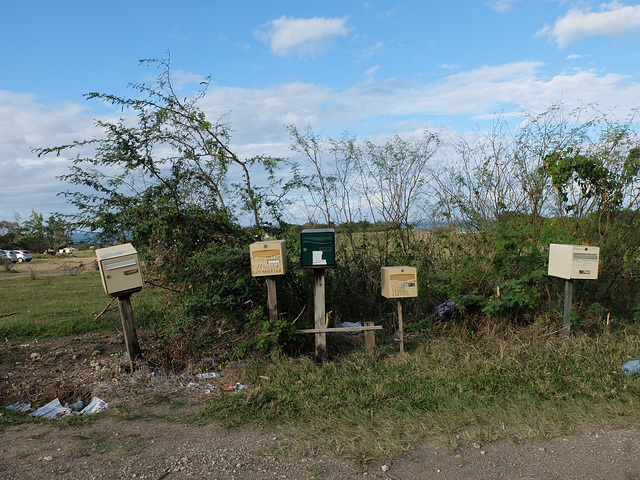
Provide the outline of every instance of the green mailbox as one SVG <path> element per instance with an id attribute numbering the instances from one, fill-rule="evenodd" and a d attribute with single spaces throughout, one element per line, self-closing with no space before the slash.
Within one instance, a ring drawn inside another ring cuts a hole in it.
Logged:
<path id="1" fill-rule="evenodd" d="M 300 232 L 301 254 L 301 268 L 332 268 L 336 267 L 335 254 L 335 236 L 334 229 L 330 228 L 324 229 L 305 229 Z"/>

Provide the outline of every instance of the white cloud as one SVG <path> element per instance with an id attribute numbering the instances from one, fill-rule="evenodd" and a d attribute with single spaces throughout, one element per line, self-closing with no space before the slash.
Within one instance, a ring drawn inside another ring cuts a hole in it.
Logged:
<path id="1" fill-rule="evenodd" d="M 360 61 L 365 60 L 370 58 L 378 54 L 384 50 L 385 49 L 385 45 L 381 42 L 377 42 L 376 44 L 364 50 L 362 54 L 360 56 Z"/>
<path id="2" fill-rule="evenodd" d="M 561 48 L 586 37 L 597 35 L 617 35 L 640 28 L 640 5 L 627 5 L 614 1 L 600 6 L 601 12 L 592 12 L 589 8 L 581 9 L 570 9 L 564 17 L 558 19 L 553 27 L 547 26 L 537 32 L 536 37 L 547 36 L 554 40 Z"/>
<path id="3" fill-rule="evenodd" d="M 67 187 L 55 177 L 66 173 L 70 163 L 69 157 L 52 155 L 39 157 L 32 150 L 39 147 L 48 147 L 70 143 L 76 140 L 92 137 L 95 133 L 92 118 L 86 115 L 87 107 L 71 103 L 60 104 L 53 106 L 45 106 L 39 103 L 35 96 L 0 90 L 0 172 L 2 170 L 0 192 L 0 220 L 12 220 L 15 212 L 24 220 L 29 217 L 32 209 L 46 217 L 57 211 L 65 211 L 65 201 L 55 195 Z"/>
<path id="4" fill-rule="evenodd" d="M 495 11 L 502 13 L 511 10 L 512 6 L 520 0 L 493 0 L 488 2 L 490 8 Z"/>
<path id="5" fill-rule="evenodd" d="M 232 147 L 243 158 L 261 154 L 282 157 L 290 156 L 290 140 L 284 126 L 290 123 L 302 128 L 309 125 L 334 137 L 346 131 L 354 132 L 361 138 L 401 131 L 418 131 L 428 125 L 435 129 L 447 127 L 461 131 L 475 128 L 475 122 L 491 119 L 493 114 L 504 110 L 537 113 L 560 101 L 568 107 L 597 102 L 602 111 L 613 111 L 621 118 L 640 105 L 640 84 L 625 76 L 614 74 L 600 75 L 592 71 L 580 71 L 547 77 L 544 71 L 545 65 L 538 62 L 516 62 L 508 64 L 485 66 L 476 70 L 456 72 L 433 83 L 408 82 L 398 78 L 376 79 L 384 69 L 371 68 L 365 72 L 365 81 L 342 90 L 301 82 L 276 85 L 259 89 L 212 86 L 199 105 L 211 120 L 224 116 L 233 132 Z M 27 219 L 32 209 L 47 216 L 51 213 L 72 210 L 57 193 L 67 188 L 55 177 L 65 172 L 71 161 L 69 157 L 51 155 L 39 158 L 31 151 L 32 147 L 58 145 L 98 135 L 94 122 L 85 105 L 71 104 L 44 106 L 32 96 L 0 91 L 0 172 L 0 219 L 12 219 L 14 210 Z M 4 172 L 21 172 L 11 177 Z M 123 112 L 114 110 L 114 115 L 120 116 Z"/>
<path id="6" fill-rule="evenodd" d="M 338 18 L 327 18 L 317 17 L 305 19 L 299 19 L 283 16 L 264 25 L 265 30 L 256 32 L 256 36 L 269 44 L 272 53 L 283 56 L 293 53 L 302 55 L 317 52 L 326 48 L 327 42 L 334 38 L 348 35 L 349 29 L 346 25 L 348 17 Z"/>

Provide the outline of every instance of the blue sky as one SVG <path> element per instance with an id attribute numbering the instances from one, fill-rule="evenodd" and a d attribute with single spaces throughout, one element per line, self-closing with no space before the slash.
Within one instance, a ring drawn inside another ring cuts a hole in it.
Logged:
<path id="1" fill-rule="evenodd" d="M 213 120 L 224 114 L 235 131 L 232 145 L 242 155 L 264 154 L 291 157 L 285 124 L 309 125 L 334 137 L 347 130 L 362 138 L 393 134 L 410 135 L 425 128 L 464 131 L 476 129 L 498 112 L 540 111 L 561 100 L 567 106 L 596 102 L 604 111 L 614 110 L 621 118 L 640 105 L 640 3 L 553 0 L 349 1 L 247 1 L 243 2 L 154 0 L 95 2 L 34 0 L 30 2 L 2 2 L 0 25 L 0 220 L 27 219 L 33 209 L 47 217 L 52 213 L 73 211 L 57 193 L 67 188 L 56 176 L 65 173 L 70 161 L 68 156 L 37 158 L 30 149 L 93 137 L 99 133 L 93 126 L 95 119 L 120 113 L 82 97 L 90 91 L 133 95 L 126 85 L 131 82 L 152 82 L 157 72 L 138 63 L 140 59 L 170 57 L 176 80 L 183 80 L 186 93 L 208 74 L 213 79 L 203 107 Z"/>

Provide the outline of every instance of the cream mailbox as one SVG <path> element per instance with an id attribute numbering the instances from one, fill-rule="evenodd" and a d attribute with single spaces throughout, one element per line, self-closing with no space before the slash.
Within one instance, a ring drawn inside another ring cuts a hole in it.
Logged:
<path id="1" fill-rule="evenodd" d="M 417 270 L 415 267 L 403 266 L 398 267 L 381 267 L 381 278 L 382 296 L 389 298 L 397 298 L 418 297 L 417 278 Z"/>
<path id="2" fill-rule="evenodd" d="M 251 264 L 251 273 L 253 277 L 262 276 L 284 275 L 287 270 L 287 253 L 285 244 L 285 240 L 273 240 L 250 244 L 249 249 Z"/>
<path id="3" fill-rule="evenodd" d="M 114 297 L 125 296 L 138 291 L 142 290 L 143 282 L 141 268 L 137 252 L 133 246 L 129 243 L 111 247 L 96 249 L 96 255 L 103 285 L 106 293 Z"/>
<path id="4" fill-rule="evenodd" d="M 578 279 L 598 279 L 599 253 L 599 247 L 579 245 L 550 244 L 549 252 L 548 275 L 563 278 L 567 280 Z"/>

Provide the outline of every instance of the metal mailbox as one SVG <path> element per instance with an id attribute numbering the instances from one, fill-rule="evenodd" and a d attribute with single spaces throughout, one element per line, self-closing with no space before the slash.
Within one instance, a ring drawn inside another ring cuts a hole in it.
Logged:
<path id="1" fill-rule="evenodd" d="M 103 286 L 106 293 L 115 297 L 128 295 L 141 290 L 143 285 L 143 281 L 140 263 L 137 252 L 132 245 L 129 243 L 111 247 L 96 249 L 96 258 L 98 262 L 100 272 Z"/>
<path id="2" fill-rule="evenodd" d="M 324 229 L 305 229 L 300 232 L 301 254 L 301 264 L 302 268 L 331 268 L 336 267 L 335 252 L 335 234 L 334 229 L 330 228 Z"/>
<path id="3" fill-rule="evenodd" d="M 403 266 L 395 267 L 381 267 L 381 284 L 382 296 L 389 298 L 399 298 L 418 297 L 417 276 L 417 270 L 415 267 Z"/>
<path id="4" fill-rule="evenodd" d="M 598 279 L 599 257 L 599 247 L 580 245 L 556 244 L 550 244 L 549 251 L 548 275 L 567 279 Z"/>
<path id="5" fill-rule="evenodd" d="M 251 265 L 251 273 L 253 277 L 262 276 L 284 275 L 287 270 L 287 254 L 285 240 L 273 240 L 271 241 L 266 241 L 250 244 L 249 249 Z"/>

